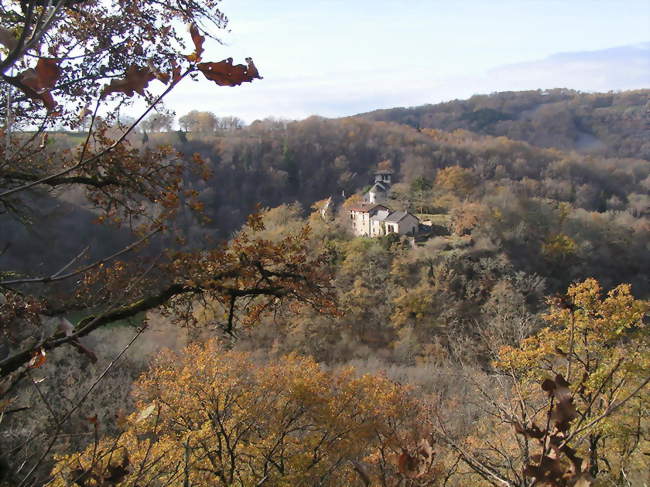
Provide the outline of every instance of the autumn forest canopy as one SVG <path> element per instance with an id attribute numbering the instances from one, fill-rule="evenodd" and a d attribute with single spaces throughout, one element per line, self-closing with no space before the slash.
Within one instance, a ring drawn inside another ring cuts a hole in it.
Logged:
<path id="1" fill-rule="evenodd" d="M 204 78 L 217 90 L 237 90 L 244 83 L 264 83 L 252 58 L 232 59 L 218 36 L 229 25 L 218 0 L 0 1 L 0 486 L 476 486 L 638 486 L 650 483 L 650 339 L 647 316 L 650 306 L 650 90 L 592 93 L 561 89 L 495 93 L 433 105 L 379 110 L 346 118 L 268 119 L 251 122 L 207 110 L 176 113 L 164 101 L 180 85 Z M 378 234 L 358 232 L 363 218 L 377 222 Z M 407 233 L 398 226 L 405 216 L 417 222 Z M 218 46 L 225 59 L 212 59 L 210 45 Z"/>

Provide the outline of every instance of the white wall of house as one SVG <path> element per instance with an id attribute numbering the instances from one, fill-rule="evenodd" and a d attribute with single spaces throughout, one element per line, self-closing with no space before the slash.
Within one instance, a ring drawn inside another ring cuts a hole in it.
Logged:
<path id="1" fill-rule="evenodd" d="M 358 236 L 372 236 L 371 217 L 381 210 L 386 211 L 386 208 L 382 206 L 378 206 L 366 211 L 356 210 L 351 210 L 350 213 L 352 224 L 353 233 Z"/>
<path id="2" fill-rule="evenodd" d="M 391 212 L 390 210 L 385 210 L 381 209 L 370 219 L 370 236 L 377 237 L 385 235 L 386 231 L 384 221 L 386 217 L 388 217 Z"/>
<path id="3" fill-rule="evenodd" d="M 369 203 L 376 204 L 384 202 L 387 200 L 389 186 L 375 183 L 370 189 L 364 196 L 365 200 Z"/>
<path id="4" fill-rule="evenodd" d="M 352 222 L 352 227 L 354 235 L 360 236 L 369 235 L 370 231 L 369 225 L 368 214 L 367 212 L 357 211 L 351 211 L 350 215 Z"/>
<path id="5" fill-rule="evenodd" d="M 377 203 L 385 200 L 384 195 L 385 193 L 371 189 L 367 194 L 367 198 L 369 203 Z"/>
<path id="6" fill-rule="evenodd" d="M 385 234 L 384 231 L 383 221 L 373 220 L 371 218 L 371 234 L 369 234 L 373 237 L 376 237 L 381 236 Z"/>

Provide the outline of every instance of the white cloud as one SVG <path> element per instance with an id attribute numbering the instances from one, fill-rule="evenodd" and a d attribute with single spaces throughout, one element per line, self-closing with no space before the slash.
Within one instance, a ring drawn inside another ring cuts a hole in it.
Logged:
<path id="1" fill-rule="evenodd" d="M 212 111 L 218 115 L 235 115 L 249 122 L 269 116 L 298 119 L 314 114 L 330 117 L 344 116 L 376 109 L 438 102 L 456 98 L 465 98 L 477 93 L 512 90 L 542 89 L 564 87 L 587 91 L 606 91 L 650 87 L 650 42 L 642 45 L 594 51 L 558 54 L 542 60 L 497 67 L 479 75 L 439 78 L 434 75 L 434 67 L 416 66 L 411 69 L 391 68 L 389 63 L 372 70 L 366 68 L 337 70 L 335 65 L 330 65 L 321 73 L 295 75 L 285 72 L 271 72 L 264 79 L 233 88 L 217 86 L 205 80 L 183 83 L 169 97 L 165 104 L 181 115 L 192 109 Z M 261 66 L 262 75 L 266 74 Z"/>

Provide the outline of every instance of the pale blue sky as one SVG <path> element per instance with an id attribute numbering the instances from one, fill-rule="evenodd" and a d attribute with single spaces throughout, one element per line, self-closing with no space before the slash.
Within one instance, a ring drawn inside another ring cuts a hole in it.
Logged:
<path id="1" fill-rule="evenodd" d="M 180 115 L 192 109 L 209 110 L 219 115 L 235 115 L 250 121 L 267 116 L 302 118 L 311 114 L 341 116 L 379 108 L 430 103 L 488 92 L 512 89 L 567 87 L 592 91 L 650 86 L 650 0 L 459 0 L 455 1 L 337 0 L 223 0 L 222 9 L 230 18 L 229 33 L 219 34 L 227 45 L 210 44 L 205 59 L 218 60 L 231 56 L 238 62 L 251 55 L 265 79 L 243 87 L 220 88 L 203 81 L 180 86 L 166 104 Z M 622 52 L 612 50 L 583 61 L 579 54 L 569 59 L 548 57 L 558 53 L 606 50 L 618 46 L 631 46 L 631 61 L 616 59 Z"/>

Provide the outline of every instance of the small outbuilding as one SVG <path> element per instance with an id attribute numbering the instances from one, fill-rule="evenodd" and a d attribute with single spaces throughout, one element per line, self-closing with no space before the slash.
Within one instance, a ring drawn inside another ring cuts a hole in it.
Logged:
<path id="1" fill-rule="evenodd" d="M 395 233 L 402 235 L 416 235 L 419 228 L 419 219 L 408 212 L 404 211 L 396 211 L 387 216 L 384 222 L 386 234 Z"/>

